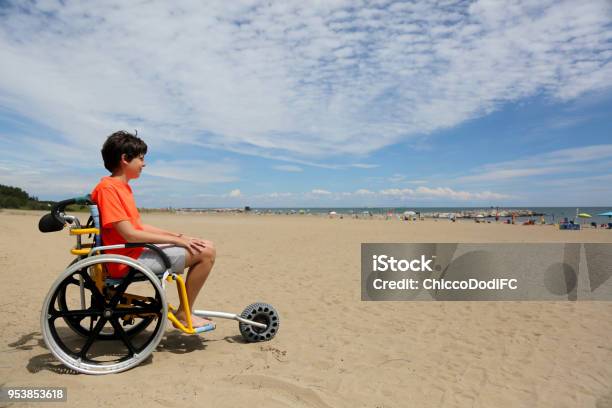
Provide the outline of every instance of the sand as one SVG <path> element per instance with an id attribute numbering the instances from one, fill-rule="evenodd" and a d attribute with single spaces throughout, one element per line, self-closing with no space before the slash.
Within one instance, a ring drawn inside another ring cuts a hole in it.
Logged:
<path id="1" fill-rule="evenodd" d="M 128 372 L 98 377 L 74 373 L 57 362 L 43 345 L 39 324 L 40 308 L 52 282 L 73 258 L 68 251 L 74 240 L 65 232 L 40 234 L 36 227 L 40 212 L 1 211 L 0 216 L 0 265 L 3 275 L 0 303 L 3 329 L 0 333 L 0 383 L 6 386 L 63 386 L 68 388 L 68 403 L 49 404 L 60 406 L 132 406 L 146 401 L 147 406 L 272 407 L 598 407 L 612 407 L 612 302 L 361 302 L 360 297 L 360 242 L 612 242 L 612 230 L 559 231 L 554 226 L 528 226 L 439 221 L 406 222 L 377 220 L 330 219 L 312 216 L 200 215 L 144 214 L 144 222 L 216 241 L 219 256 L 212 274 L 196 304 L 198 308 L 239 312 L 249 303 L 260 300 L 273 304 L 281 315 L 281 330 L 272 342 L 249 344 L 242 342 L 236 322 L 220 321 L 215 331 L 201 336 L 188 336 L 170 328 L 151 358 Z M 171 298 L 177 298 L 172 287 Z"/>

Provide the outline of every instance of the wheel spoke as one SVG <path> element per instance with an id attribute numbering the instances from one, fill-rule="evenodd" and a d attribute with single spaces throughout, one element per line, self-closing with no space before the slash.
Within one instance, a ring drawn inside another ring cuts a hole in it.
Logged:
<path id="1" fill-rule="evenodd" d="M 90 309 L 86 309 L 84 310 L 62 310 L 52 313 L 52 318 L 65 317 L 81 317 L 81 319 L 85 317 L 94 316 L 100 316 L 102 311 Z"/>
<path id="2" fill-rule="evenodd" d="M 129 357 L 130 357 L 136 353 L 137 351 L 134 346 L 131 342 L 126 334 L 125 330 L 122 328 L 117 318 L 115 318 L 110 320 L 111 325 L 112 325 L 115 330 L 115 333 L 118 334 L 123 343 L 125 344 L 129 351 Z"/>
<path id="3" fill-rule="evenodd" d="M 80 285 L 80 282 L 76 279 L 72 277 L 71 277 L 65 281 L 65 285 L 66 287 L 71 284 L 76 286 Z"/>
<path id="4" fill-rule="evenodd" d="M 104 326 L 107 321 L 107 319 L 102 316 L 96 325 L 91 332 L 86 342 L 83 346 L 79 354 L 80 358 L 86 359 L 87 352 Z"/>
<path id="5" fill-rule="evenodd" d="M 83 277 L 84 283 L 86 288 L 88 288 L 98 304 L 103 305 L 105 304 L 105 300 L 103 295 L 101 294 L 96 285 L 87 272 L 88 271 L 79 271 L 79 275 Z"/>

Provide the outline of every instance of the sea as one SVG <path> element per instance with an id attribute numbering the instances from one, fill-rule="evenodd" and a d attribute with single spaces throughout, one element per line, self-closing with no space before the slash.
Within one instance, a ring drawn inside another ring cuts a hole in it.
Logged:
<path id="1" fill-rule="evenodd" d="M 446 213 L 477 212 L 481 211 L 486 212 L 499 208 L 499 211 L 508 210 L 530 210 L 537 214 L 542 214 L 546 223 L 556 223 L 565 219 L 572 220 L 582 223 L 589 223 L 594 222 L 600 224 L 612 222 L 612 218 L 596 215 L 605 212 L 612 211 L 612 206 L 610 207 L 493 207 L 313 207 L 261 208 L 255 207 L 251 207 L 252 212 L 256 210 L 260 212 L 267 213 L 293 214 L 308 213 L 320 215 L 324 214 L 328 214 L 333 211 L 339 214 L 351 215 L 355 214 L 361 216 L 365 214 L 384 215 L 391 213 L 398 215 L 402 214 L 406 211 L 413 211 L 417 213 Z M 540 215 L 532 217 L 517 217 L 515 221 L 520 222 L 528 220 L 530 218 L 538 222 L 540 221 Z M 577 213 L 586 213 L 592 216 L 592 218 L 578 218 Z M 504 220 L 510 217 L 500 217 L 500 220 Z"/>

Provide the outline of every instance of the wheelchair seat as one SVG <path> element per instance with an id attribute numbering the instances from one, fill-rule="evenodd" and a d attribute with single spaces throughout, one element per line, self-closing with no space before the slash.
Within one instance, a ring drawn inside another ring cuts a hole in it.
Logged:
<path id="1" fill-rule="evenodd" d="M 146 281 L 149 279 L 139 271 L 138 271 L 132 268 L 129 269 L 134 271 L 134 275 L 131 282 Z M 107 277 L 106 276 L 105 281 L 106 286 L 116 286 L 122 283 L 123 279 L 124 278 L 115 278 Z M 163 277 L 157 274 L 156 274 L 160 279 Z"/>

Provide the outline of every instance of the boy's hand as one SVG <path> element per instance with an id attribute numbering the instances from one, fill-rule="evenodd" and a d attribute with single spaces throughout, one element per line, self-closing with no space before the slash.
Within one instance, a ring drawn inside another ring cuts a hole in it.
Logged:
<path id="1" fill-rule="evenodd" d="M 197 237 L 193 237 L 182 234 L 180 234 L 181 237 L 192 240 L 196 241 L 206 247 L 212 247 L 213 245 L 213 243 L 211 241 L 203 239 Z"/>
<path id="2" fill-rule="evenodd" d="M 200 252 L 206 248 L 206 245 L 204 241 L 199 239 L 183 236 L 175 238 L 175 245 L 182 247 L 188 250 L 192 255 Z"/>

